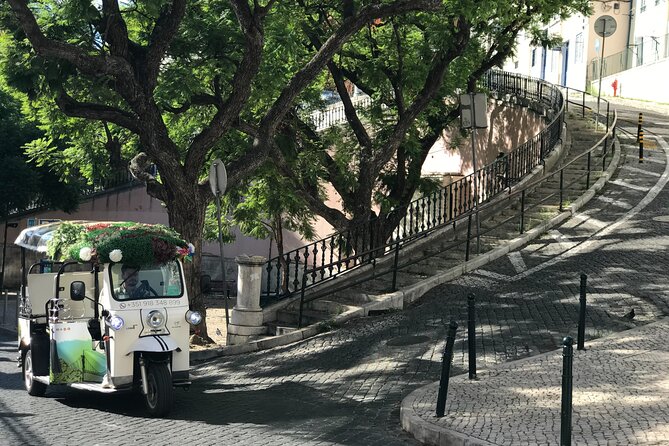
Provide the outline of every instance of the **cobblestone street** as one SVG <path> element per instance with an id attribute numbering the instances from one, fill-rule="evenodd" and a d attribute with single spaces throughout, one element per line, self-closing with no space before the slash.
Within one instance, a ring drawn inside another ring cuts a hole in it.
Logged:
<path id="1" fill-rule="evenodd" d="M 139 398 L 118 395 L 106 396 L 69 390 L 49 389 L 46 399 L 29 397 L 22 386 L 20 372 L 13 361 L 16 356 L 14 337 L 0 333 L 0 444 L 87 444 L 109 445 L 151 444 L 325 445 L 329 444 L 362 445 L 418 444 L 399 427 L 400 400 L 416 389 L 439 379 L 448 321 L 458 321 L 454 375 L 467 371 L 466 330 L 467 295 L 476 295 L 479 369 L 559 348 L 563 336 L 576 336 L 580 274 L 588 274 L 588 310 L 586 339 L 607 336 L 668 314 L 669 220 L 665 147 L 647 152 L 645 164 L 638 164 L 633 143 L 623 140 L 623 161 L 612 182 L 575 217 L 529 245 L 451 283 L 433 289 L 409 309 L 355 320 L 303 342 L 265 351 L 213 360 L 194 367 L 191 391 L 175 393 L 175 407 L 167 420 L 145 419 Z M 627 315 L 634 308 L 634 318 Z"/>

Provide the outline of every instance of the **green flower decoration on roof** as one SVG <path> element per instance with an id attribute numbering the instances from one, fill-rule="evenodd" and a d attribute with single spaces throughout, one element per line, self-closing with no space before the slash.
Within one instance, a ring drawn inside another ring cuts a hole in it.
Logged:
<path id="1" fill-rule="evenodd" d="M 83 262 L 90 261 L 100 263 L 122 262 L 133 265 L 140 266 L 166 262 L 177 259 L 191 260 L 194 250 L 193 245 L 187 243 L 172 229 L 162 225 L 153 225 L 130 222 L 120 222 L 118 223 L 63 223 L 58 227 L 48 245 L 48 255 L 55 260 L 71 260 Z"/>

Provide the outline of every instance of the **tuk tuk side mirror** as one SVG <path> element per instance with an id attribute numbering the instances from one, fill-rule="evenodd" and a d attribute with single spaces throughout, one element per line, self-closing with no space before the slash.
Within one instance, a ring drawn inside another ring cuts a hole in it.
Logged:
<path id="1" fill-rule="evenodd" d="M 83 301 L 85 298 L 86 285 L 81 281 L 75 281 L 70 284 L 70 299 L 73 301 Z"/>

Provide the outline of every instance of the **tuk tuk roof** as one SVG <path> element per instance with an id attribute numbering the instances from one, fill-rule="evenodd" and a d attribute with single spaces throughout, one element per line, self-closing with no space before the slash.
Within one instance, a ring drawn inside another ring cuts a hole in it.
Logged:
<path id="1" fill-rule="evenodd" d="M 15 244 L 27 249 L 48 254 L 54 260 L 71 260 L 83 262 L 91 261 L 95 263 L 115 263 L 121 261 L 135 265 L 162 263 L 170 260 L 181 259 L 190 260 L 194 253 L 194 247 L 182 240 L 174 230 L 162 225 L 127 222 L 71 221 L 61 221 L 30 227 L 23 230 L 16 239 Z"/>
<path id="2" fill-rule="evenodd" d="M 52 239 L 54 233 L 63 222 L 62 220 L 57 222 L 54 222 L 28 227 L 21 231 L 14 243 L 19 246 L 30 250 L 44 253 L 47 252 L 47 242 Z M 70 221 L 67 223 L 75 223 L 84 225 L 94 223 L 87 221 Z"/>

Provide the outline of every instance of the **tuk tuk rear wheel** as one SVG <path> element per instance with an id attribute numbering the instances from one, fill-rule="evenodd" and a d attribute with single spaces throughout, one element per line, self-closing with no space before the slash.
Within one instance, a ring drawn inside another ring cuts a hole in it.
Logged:
<path id="1" fill-rule="evenodd" d="M 24 385 L 28 393 L 32 396 L 42 396 L 46 393 L 47 385 L 38 381 L 34 380 L 33 364 L 32 357 L 32 353 L 29 348 L 27 351 L 23 353 L 22 368 L 23 377 L 24 381 Z"/>
<path id="2" fill-rule="evenodd" d="M 147 388 L 148 392 L 145 396 L 145 401 L 148 411 L 151 416 L 158 417 L 165 415 L 170 411 L 173 403 L 173 386 L 170 372 L 166 363 L 149 363 L 147 367 Z"/>

